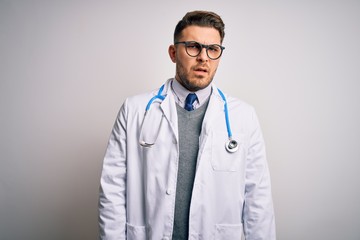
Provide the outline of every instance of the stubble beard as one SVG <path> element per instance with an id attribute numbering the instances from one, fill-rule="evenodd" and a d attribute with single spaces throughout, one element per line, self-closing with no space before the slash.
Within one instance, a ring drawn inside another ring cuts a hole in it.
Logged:
<path id="1" fill-rule="evenodd" d="M 193 81 L 190 81 L 188 78 L 188 74 L 186 74 L 183 67 L 181 66 L 177 66 L 177 72 L 176 77 L 178 82 L 184 87 L 188 90 L 192 92 L 196 92 L 197 91 L 205 88 L 210 85 L 213 80 L 216 70 L 215 71 L 211 77 L 210 75 L 210 79 L 207 83 L 204 77 L 203 79 L 199 78 L 198 78 Z M 205 80 L 205 84 L 198 84 L 204 82 L 201 80 Z"/>

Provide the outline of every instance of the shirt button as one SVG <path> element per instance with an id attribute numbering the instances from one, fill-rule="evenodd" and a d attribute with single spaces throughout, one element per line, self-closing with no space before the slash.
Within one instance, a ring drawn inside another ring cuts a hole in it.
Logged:
<path id="1" fill-rule="evenodd" d="M 162 240 L 169 240 L 169 237 L 163 237 Z"/>
<path id="2" fill-rule="evenodd" d="M 173 189 L 170 188 L 166 190 L 166 193 L 167 195 L 171 195 L 173 193 Z"/>

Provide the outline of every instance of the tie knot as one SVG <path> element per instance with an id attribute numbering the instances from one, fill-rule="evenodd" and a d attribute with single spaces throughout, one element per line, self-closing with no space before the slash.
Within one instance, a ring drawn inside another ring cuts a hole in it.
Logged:
<path id="1" fill-rule="evenodd" d="M 194 93 L 190 93 L 186 98 L 185 103 L 185 107 L 184 107 L 187 111 L 191 111 L 194 110 L 193 104 L 197 98 L 196 94 Z"/>

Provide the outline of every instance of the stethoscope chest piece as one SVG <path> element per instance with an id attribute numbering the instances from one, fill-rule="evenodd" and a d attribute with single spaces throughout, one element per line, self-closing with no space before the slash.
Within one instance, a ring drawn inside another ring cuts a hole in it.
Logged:
<path id="1" fill-rule="evenodd" d="M 237 141 L 232 139 L 228 139 L 230 140 L 226 141 L 225 146 L 226 150 L 230 153 L 233 153 L 237 151 L 239 147 L 239 145 Z"/>

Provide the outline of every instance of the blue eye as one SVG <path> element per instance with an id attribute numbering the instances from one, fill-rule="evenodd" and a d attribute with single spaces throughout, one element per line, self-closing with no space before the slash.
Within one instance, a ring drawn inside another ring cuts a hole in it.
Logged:
<path id="1" fill-rule="evenodd" d="M 211 51 L 216 52 L 220 51 L 220 47 L 217 45 L 210 45 L 208 49 Z"/>

